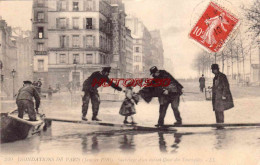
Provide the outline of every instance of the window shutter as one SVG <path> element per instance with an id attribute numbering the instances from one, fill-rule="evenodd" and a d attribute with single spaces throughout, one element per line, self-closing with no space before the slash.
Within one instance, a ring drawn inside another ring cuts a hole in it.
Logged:
<path id="1" fill-rule="evenodd" d="M 60 1 L 57 1 L 57 11 L 60 11 L 60 5 L 61 5 Z"/>
<path id="2" fill-rule="evenodd" d="M 81 43 L 82 43 L 80 34 L 78 38 L 79 42 L 78 40 L 78 46 L 81 47 Z"/>
<path id="3" fill-rule="evenodd" d="M 67 0 L 66 3 L 66 10 L 69 11 L 69 1 Z"/>
<path id="4" fill-rule="evenodd" d="M 56 27 L 58 30 L 59 26 L 59 18 L 56 18 Z"/>
<path id="5" fill-rule="evenodd" d="M 93 11 L 96 11 L 96 2 L 97 1 L 93 0 Z"/>
<path id="6" fill-rule="evenodd" d="M 83 3 L 83 11 L 86 11 L 86 1 L 84 0 Z"/>
<path id="7" fill-rule="evenodd" d="M 96 29 L 96 22 L 95 18 L 92 18 L 92 29 Z"/>
<path id="8" fill-rule="evenodd" d="M 83 36 L 83 48 L 86 48 L 86 36 Z"/>
<path id="9" fill-rule="evenodd" d="M 68 30 L 69 28 L 69 18 L 66 18 L 66 26 Z"/>
<path id="10" fill-rule="evenodd" d="M 86 18 L 83 18 L 83 29 L 86 29 Z"/>
<path id="11" fill-rule="evenodd" d="M 34 12 L 34 20 L 37 21 L 38 19 L 38 14 L 35 10 Z"/>
<path id="12" fill-rule="evenodd" d="M 93 36 L 93 47 L 96 47 L 96 38 L 97 37 Z"/>
<path id="13" fill-rule="evenodd" d="M 60 47 L 62 47 L 62 36 L 60 34 L 59 38 L 60 36 Z"/>
<path id="14" fill-rule="evenodd" d="M 66 36 L 66 47 L 69 48 L 69 36 Z"/>

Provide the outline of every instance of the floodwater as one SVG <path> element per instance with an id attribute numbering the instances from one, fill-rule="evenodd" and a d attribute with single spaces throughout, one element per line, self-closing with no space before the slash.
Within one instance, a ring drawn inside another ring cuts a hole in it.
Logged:
<path id="1" fill-rule="evenodd" d="M 50 128 L 38 135 L 27 139 L 14 142 L 1 144 L 1 155 L 5 156 L 12 155 L 16 155 L 14 159 L 18 160 L 22 165 L 28 163 L 30 155 L 45 156 L 47 162 L 47 155 L 64 156 L 63 163 L 88 163 L 93 164 L 98 163 L 102 164 L 101 159 L 106 163 L 115 164 L 159 164 L 163 163 L 176 164 L 228 164 L 232 165 L 253 164 L 259 165 L 260 161 L 260 127 L 228 127 L 222 130 L 211 128 L 179 128 L 166 131 L 137 131 L 129 129 L 121 129 L 112 127 L 98 126 L 93 126 L 81 124 L 54 122 Z M 181 99 L 180 108 L 181 113 L 184 123 L 215 123 L 215 117 L 211 106 L 211 102 L 203 99 L 204 95 L 198 93 L 195 102 L 185 96 Z M 259 122 L 260 110 L 260 97 L 235 98 L 235 108 L 225 112 L 225 123 L 247 123 Z M 63 99 L 66 97 L 60 94 L 60 100 L 45 102 L 42 109 L 47 117 L 51 117 L 71 119 L 80 119 L 81 111 L 81 107 L 80 102 L 72 106 L 66 105 L 69 101 Z M 137 112 L 135 119 L 139 125 L 152 126 L 157 123 L 158 115 L 158 103 L 156 99 L 150 104 L 141 102 L 136 106 Z M 116 123 L 122 123 L 123 117 L 118 114 L 121 102 L 111 102 L 103 101 L 101 104 L 99 117 L 105 122 Z M 165 121 L 166 125 L 174 122 L 173 112 L 169 106 Z M 91 105 L 89 108 L 88 120 L 91 118 Z"/>

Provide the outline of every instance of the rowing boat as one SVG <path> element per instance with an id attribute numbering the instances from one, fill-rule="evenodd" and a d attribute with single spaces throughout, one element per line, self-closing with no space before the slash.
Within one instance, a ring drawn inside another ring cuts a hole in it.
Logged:
<path id="1" fill-rule="evenodd" d="M 23 119 L 19 118 L 18 115 L 18 111 L 16 110 L 9 113 L 1 113 L 1 128 L 0 126 L 1 132 L 1 143 L 9 142 L 13 142 L 13 141 L 25 139 L 30 137 L 40 132 L 44 127 L 44 115 L 40 114 L 37 114 L 36 116 L 36 120 L 38 121 L 29 121 L 29 118 L 27 114 L 25 114 Z"/>

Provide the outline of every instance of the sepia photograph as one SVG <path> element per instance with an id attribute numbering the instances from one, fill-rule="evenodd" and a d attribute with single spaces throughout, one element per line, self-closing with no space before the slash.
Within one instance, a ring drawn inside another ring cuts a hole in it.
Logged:
<path id="1" fill-rule="evenodd" d="M 146 165 L 260 165 L 260 0 L 255 0 L 0 0 L 0 136 L 0 165 Z"/>

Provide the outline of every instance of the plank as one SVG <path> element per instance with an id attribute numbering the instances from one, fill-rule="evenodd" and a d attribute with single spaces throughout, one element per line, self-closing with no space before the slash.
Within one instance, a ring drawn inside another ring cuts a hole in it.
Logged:
<path id="1" fill-rule="evenodd" d="M 90 125 L 103 126 L 113 127 L 126 128 L 137 130 L 152 131 L 165 130 L 169 130 L 174 131 L 175 129 L 168 127 L 158 127 L 160 128 L 155 127 L 143 126 L 135 125 L 119 124 L 110 123 L 102 122 L 89 121 L 77 120 L 64 119 L 54 118 L 45 118 L 45 122 L 55 121 L 58 122 L 75 123 L 78 124 L 86 124 Z"/>
<path id="2" fill-rule="evenodd" d="M 225 127 L 241 127 L 256 126 L 256 127 L 260 126 L 260 123 L 218 123 L 220 124 L 214 123 L 216 124 L 190 124 L 174 125 L 164 125 L 164 127 L 222 127 L 220 126 Z"/>

